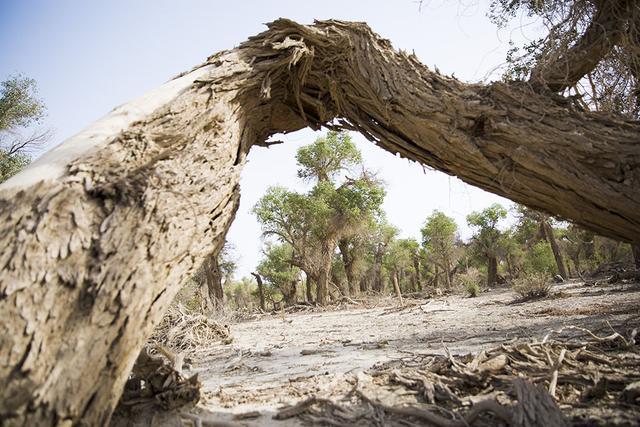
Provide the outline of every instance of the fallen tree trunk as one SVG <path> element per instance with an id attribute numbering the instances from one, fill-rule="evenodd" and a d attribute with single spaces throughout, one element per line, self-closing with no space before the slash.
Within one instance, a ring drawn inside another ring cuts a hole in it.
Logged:
<path id="1" fill-rule="evenodd" d="M 520 84 L 469 85 L 427 70 L 414 56 L 396 52 L 364 24 L 329 21 L 307 27 L 282 19 L 235 49 L 214 55 L 207 62 L 142 98 L 117 109 L 89 129 L 64 143 L 0 187 L 0 313 L 0 417 L 8 425 L 107 424 L 136 356 L 181 285 L 221 243 L 238 207 L 239 175 L 251 145 L 263 145 L 271 134 L 328 124 L 358 131 L 379 146 L 531 207 L 568 218 L 599 233 L 622 240 L 640 242 L 640 165 L 639 123 L 582 111 L 565 98 L 539 96 Z"/>

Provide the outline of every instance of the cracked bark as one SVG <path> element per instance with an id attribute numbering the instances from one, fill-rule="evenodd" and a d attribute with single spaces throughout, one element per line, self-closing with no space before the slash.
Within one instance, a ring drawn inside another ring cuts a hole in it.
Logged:
<path id="1" fill-rule="evenodd" d="M 364 24 L 325 21 L 308 27 L 283 19 L 235 49 L 211 56 L 206 63 L 166 84 L 172 90 L 125 105 L 0 187 L 0 313 L 0 417 L 6 425 L 106 425 L 140 349 L 181 285 L 221 243 L 238 207 L 240 173 L 250 146 L 264 144 L 269 135 L 328 124 L 356 130 L 382 148 L 458 177 L 466 182 L 537 209 L 570 219 L 605 236 L 640 243 L 640 160 L 640 123 L 580 110 L 562 97 L 536 95 L 524 84 L 469 85 L 430 71 L 411 55 L 394 51 L 388 41 L 379 38 Z M 51 177 L 36 174 L 54 168 Z"/>

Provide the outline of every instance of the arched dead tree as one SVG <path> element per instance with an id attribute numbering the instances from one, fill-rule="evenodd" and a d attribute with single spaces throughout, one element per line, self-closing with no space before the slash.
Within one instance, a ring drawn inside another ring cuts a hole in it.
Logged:
<path id="1" fill-rule="evenodd" d="M 144 97 L 123 106 L 51 152 L 0 188 L 0 313 L 0 417 L 9 425 L 43 425 L 62 424 L 103 425 L 107 423 L 138 352 L 182 283 L 222 241 L 238 206 L 240 172 L 250 147 L 263 144 L 271 134 L 328 124 L 358 131 L 383 148 L 458 177 L 467 182 L 529 206 L 571 219 L 601 234 L 628 241 L 640 241 L 640 123 L 582 111 L 565 98 L 535 94 L 524 84 L 469 85 L 430 71 L 413 56 L 397 51 L 363 24 L 328 21 L 305 26 L 281 19 L 237 48 L 214 55 L 208 61 Z"/>

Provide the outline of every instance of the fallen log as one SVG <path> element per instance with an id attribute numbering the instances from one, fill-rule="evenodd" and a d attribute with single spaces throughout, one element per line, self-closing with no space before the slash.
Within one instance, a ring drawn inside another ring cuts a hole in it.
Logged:
<path id="1" fill-rule="evenodd" d="M 272 134 L 325 125 L 355 130 L 385 149 L 460 178 L 471 184 L 529 206 L 570 219 L 601 234 L 627 241 L 640 242 L 640 123 L 584 111 L 562 96 L 536 94 L 525 84 L 470 85 L 428 70 L 415 56 L 393 50 L 389 42 L 375 35 L 365 24 L 326 20 L 307 27 L 282 18 L 238 47 L 212 56 L 204 63 L 137 100 L 120 107 L 84 131 L 66 141 L 0 187 L 0 313 L 0 417 L 8 425 L 46 425 L 57 424 L 106 425 L 137 355 L 181 285 L 221 243 L 238 207 L 240 174 L 250 147 L 264 144 Z"/>

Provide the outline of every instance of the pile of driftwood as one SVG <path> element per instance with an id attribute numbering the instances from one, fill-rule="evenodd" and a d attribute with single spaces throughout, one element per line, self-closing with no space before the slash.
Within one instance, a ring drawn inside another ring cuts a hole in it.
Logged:
<path id="1" fill-rule="evenodd" d="M 570 327 L 549 334 L 540 341 L 510 342 L 475 355 L 453 356 L 446 350 L 444 355 L 417 355 L 379 365 L 354 380 L 352 391 L 339 401 L 313 397 L 291 407 L 284 408 L 276 415 L 277 419 L 298 418 L 307 423 L 317 425 L 353 425 L 396 426 L 431 425 L 443 427 L 466 426 L 500 426 L 635 425 L 640 419 L 640 350 L 635 342 L 637 330 L 633 329 L 625 336 L 616 332 L 602 338 L 584 328 Z"/>
<path id="2" fill-rule="evenodd" d="M 149 345 L 141 352 L 127 381 L 119 403 L 113 415 L 112 427 L 136 426 L 175 425 L 180 419 L 179 409 L 195 406 L 200 399 L 201 384 L 198 379 L 197 374 L 190 377 L 185 377 L 182 372 L 183 356 L 174 353 L 162 346 L 157 346 L 154 353 L 150 352 Z"/>
<path id="3" fill-rule="evenodd" d="M 175 410 L 196 405 L 200 398 L 201 385 L 196 375 L 187 378 L 183 373 L 184 362 L 203 355 L 221 343 L 231 343 L 231 337 L 229 328 L 201 314 L 190 313 L 178 306 L 173 306 L 168 311 L 143 350 L 138 357 L 115 412 L 112 426 L 145 425 L 176 425 L 167 421 L 171 417 L 178 421 L 182 415 Z M 156 416 L 168 418 L 161 421 Z"/>
<path id="4" fill-rule="evenodd" d="M 153 353 L 155 347 L 159 345 L 185 357 L 192 357 L 198 354 L 205 353 L 210 349 L 222 343 L 227 344 L 233 341 L 228 326 L 221 324 L 202 314 L 192 313 L 179 306 L 172 306 L 167 312 L 149 340 L 148 345 Z"/>

